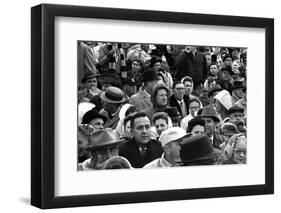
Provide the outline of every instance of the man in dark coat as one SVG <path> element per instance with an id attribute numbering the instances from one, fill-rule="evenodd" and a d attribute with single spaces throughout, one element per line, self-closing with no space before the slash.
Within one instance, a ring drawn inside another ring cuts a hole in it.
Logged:
<path id="1" fill-rule="evenodd" d="M 188 96 L 184 94 L 184 85 L 182 82 L 178 81 L 175 81 L 173 85 L 173 94 L 170 98 L 169 102 L 171 107 L 177 107 L 178 112 L 180 113 L 183 118 L 189 114 L 189 109 L 188 111 L 189 105 L 189 98 Z"/>
<path id="2" fill-rule="evenodd" d="M 127 142 L 122 144 L 119 148 L 119 155 L 126 158 L 134 168 L 141 168 L 148 163 L 156 159 L 161 157 L 163 150 L 160 142 L 156 140 L 151 140 L 151 123 L 149 119 L 144 112 L 138 112 L 132 117 L 131 124 L 131 129 L 133 138 Z"/>
<path id="3" fill-rule="evenodd" d="M 220 121 L 220 120 L 217 116 L 216 112 L 213 106 L 211 105 L 207 105 L 209 106 L 204 107 L 202 111 L 201 116 L 203 118 L 205 122 L 205 132 L 208 136 L 210 140 L 214 147 L 220 149 L 220 145 L 224 142 L 223 141 L 221 137 L 216 131 L 216 127 Z"/>
<path id="4" fill-rule="evenodd" d="M 208 69 L 206 60 L 205 56 L 201 53 L 197 52 L 197 48 L 193 46 L 186 46 L 185 49 L 178 59 L 175 66 L 176 68 L 177 76 L 178 80 L 179 80 L 186 76 L 190 76 L 193 80 L 194 84 L 194 89 L 197 90 L 200 85 L 204 83 L 208 74 Z"/>

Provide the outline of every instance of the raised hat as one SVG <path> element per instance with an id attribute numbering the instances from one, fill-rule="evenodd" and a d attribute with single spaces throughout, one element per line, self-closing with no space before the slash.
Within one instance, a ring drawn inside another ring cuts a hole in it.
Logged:
<path id="1" fill-rule="evenodd" d="M 186 136 L 186 131 L 183 129 L 179 127 L 172 127 L 170 128 L 169 128 L 163 131 L 160 136 L 159 140 L 161 143 L 162 147 L 169 143 L 173 141 L 178 140 L 185 136 Z"/>
<path id="2" fill-rule="evenodd" d="M 119 156 L 115 156 L 113 157 L 112 157 L 105 162 L 103 166 L 103 169 L 127 169 L 132 168 L 131 164 L 130 163 L 126 158 Z"/>
<path id="3" fill-rule="evenodd" d="M 123 142 L 123 140 L 119 140 L 121 139 L 115 134 L 111 128 L 107 128 L 105 129 L 98 130 L 91 134 L 90 137 L 90 141 L 89 146 L 85 149 L 89 151 L 106 147 L 114 146 L 119 144 Z"/>
<path id="4" fill-rule="evenodd" d="M 82 124 L 88 124 L 94 119 L 99 118 L 103 119 L 104 123 L 107 121 L 107 117 L 101 114 L 95 109 L 90 109 L 92 110 L 87 111 L 82 118 Z"/>
<path id="5" fill-rule="evenodd" d="M 220 122 L 220 120 L 217 116 L 217 114 L 213 106 L 209 105 L 205 107 L 204 107 L 201 114 L 201 117 L 209 117 L 213 118 L 215 122 Z"/>
<path id="6" fill-rule="evenodd" d="M 100 96 L 101 100 L 102 100 L 108 103 L 124 103 L 126 100 L 126 98 L 123 91 L 120 89 L 116 87 L 108 87 L 105 92 L 102 92 Z"/>
<path id="7" fill-rule="evenodd" d="M 205 134 L 201 135 L 196 135 L 189 137 L 185 138 L 180 144 L 181 148 L 180 152 L 181 162 L 185 163 L 189 163 L 198 161 L 215 159 L 219 156 L 221 155 L 222 151 L 214 147 L 210 141 L 209 137 Z"/>

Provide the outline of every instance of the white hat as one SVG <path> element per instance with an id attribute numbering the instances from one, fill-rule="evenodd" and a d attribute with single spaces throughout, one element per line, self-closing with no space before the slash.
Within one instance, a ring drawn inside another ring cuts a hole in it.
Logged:
<path id="1" fill-rule="evenodd" d="M 187 134 L 185 130 L 183 128 L 177 127 L 171 127 L 173 128 L 169 128 L 161 133 L 159 140 L 161 143 L 162 147 L 171 142 L 177 140 L 181 138 Z"/>

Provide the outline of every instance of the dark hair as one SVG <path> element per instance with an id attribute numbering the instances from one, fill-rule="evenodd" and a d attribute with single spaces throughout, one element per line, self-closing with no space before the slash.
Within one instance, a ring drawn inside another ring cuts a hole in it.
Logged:
<path id="1" fill-rule="evenodd" d="M 129 106 L 125 113 L 125 117 L 126 117 L 130 114 L 135 113 L 133 112 L 137 112 L 137 110 L 135 106 L 133 105 L 131 106 Z"/>
<path id="2" fill-rule="evenodd" d="M 182 82 L 183 82 L 184 85 L 186 81 L 188 81 L 192 83 L 193 85 L 193 79 L 191 77 L 187 76 L 184 77 Z"/>
<path id="3" fill-rule="evenodd" d="M 131 114 L 131 115 L 125 117 L 124 120 L 124 127 L 125 127 L 127 122 L 130 121 L 132 121 L 132 119 L 134 115 L 135 114 Z"/>
<path id="4" fill-rule="evenodd" d="M 184 82 L 178 81 L 174 81 L 173 86 L 173 90 L 177 84 L 182 84 Z"/>
<path id="5" fill-rule="evenodd" d="M 188 126 L 187 131 L 188 133 L 191 132 L 194 127 L 194 126 L 198 125 L 203 126 L 205 127 L 205 123 L 204 119 L 201 118 L 197 116 L 195 117 L 188 122 Z"/>
<path id="6" fill-rule="evenodd" d="M 189 106 L 192 102 L 197 102 L 199 104 L 199 108 L 201 105 L 200 100 L 198 98 L 194 97 L 195 98 L 191 98 L 189 102 Z"/>
<path id="7" fill-rule="evenodd" d="M 131 121 L 131 128 L 133 129 L 135 125 L 134 122 L 137 118 L 141 117 L 145 117 L 149 118 L 146 114 L 145 112 L 141 111 L 142 112 L 138 112 L 134 114 L 133 115 Z"/>
<path id="8" fill-rule="evenodd" d="M 155 114 L 154 114 L 152 118 L 153 125 L 154 123 L 155 125 L 155 121 L 159 119 L 164 119 L 168 125 L 168 119 L 169 115 L 165 112 L 159 112 Z"/>

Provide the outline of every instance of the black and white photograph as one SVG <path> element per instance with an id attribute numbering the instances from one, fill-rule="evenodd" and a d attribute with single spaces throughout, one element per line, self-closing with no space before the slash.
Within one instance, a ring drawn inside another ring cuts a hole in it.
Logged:
<path id="1" fill-rule="evenodd" d="M 232 164 L 247 164 L 247 47 L 204 46 L 187 44 L 179 45 L 175 44 L 158 44 L 79 40 L 77 44 L 77 107 L 78 111 L 77 140 L 77 171 L 115 169 L 152 169 L 185 166 L 200 166 L 215 165 L 220 166 Z"/>

